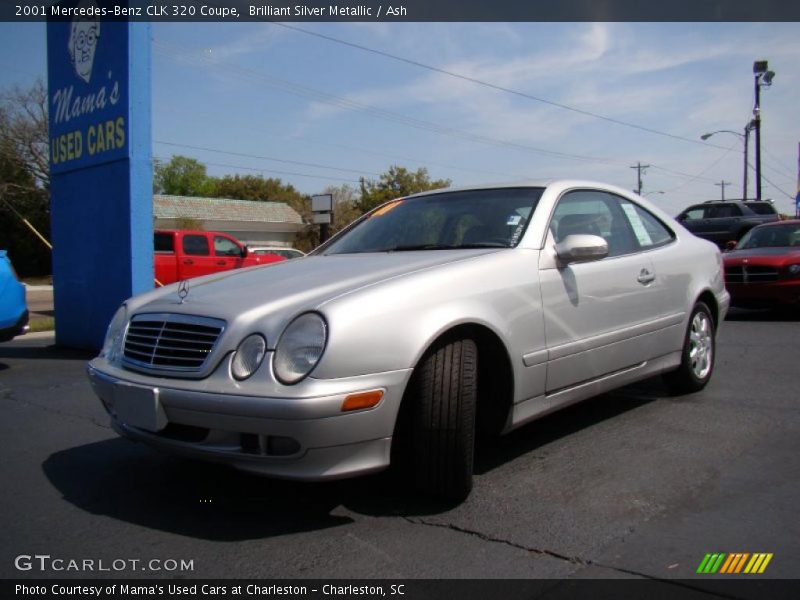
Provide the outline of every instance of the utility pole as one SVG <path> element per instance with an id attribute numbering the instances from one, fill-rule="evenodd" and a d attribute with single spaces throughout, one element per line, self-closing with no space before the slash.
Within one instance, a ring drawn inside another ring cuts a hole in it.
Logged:
<path id="1" fill-rule="evenodd" d="M 642 175 L 650 165 L 643 165 L 637 161 L 637 165 L 629 167 L 637 170 L 637 189 L 633 190 L 635 192 L 640 195 L 642 191 Z"/>
<path id="2" fill-rule="evenodd" d="M 761 87 L 770 87 L 776 72 L 768 70 L 768 61 L 763 61 L 755 61 L 753 66 L 754 80 L 754 90 L 753 127 L 755 134 L 755 159 L 756 181 L 756 200 L 761 200 L 762 185 L 761 180 L 761 122 L 760 91 Z"/>
<path id="3" fill-rule="evenodd" d="M 727 185 L 731 185 L 731 183 L 723 180 L 719 183 L 715 183 L 716 186 L 720 186 L 721 188 L 721 200 L 724 201 L 725 199 L 725 188 Z"/>

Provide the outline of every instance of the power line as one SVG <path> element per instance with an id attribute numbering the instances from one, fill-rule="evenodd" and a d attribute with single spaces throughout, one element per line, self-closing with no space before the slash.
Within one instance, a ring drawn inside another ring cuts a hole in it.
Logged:
<path id="1" fill-rule="evenodd" d="M 302 166 L 306 166 L 337 171 L 355 173 L 361 175 L 366 174 L 368 175 L 379 176 L 379 174 L 361 170 L 350 169 L 318 164 L 278 158 L 230 151 L 206 147 L 157 140 L 153 140 L 156 144 L 198 150 L 234 156 L 274 161 Z"/>
<path id="2" fill-rule="evenodd" d="M 272 173 L 319 179 L 331 181 L 339 181 L 349 183 L 359 183 L 359 180 L 348 179 L 303 173 L 251 167 L 240 165 L 235 165 L 202 161 L 204 165 L 216 166 L 225 168 L 240 169 L 262 173 Z M 153 156 L 154 160 L 167 162 L 169 159 L 159 156 Z"/>
<path id="3" fill-rule="evenodd" d="M 418 61 L 324 34 L 308 30 L 289 24 L 264 19 L 268 23 L 308 35 L 357 49 L 434 72 L 442 74 L 478 85 L 538 102 L 604 121 L 661 136 L 695 144 L 723 149 L 725 147 L 673 134 L 611 117 L 550 100 L 517 90 L 475 78 L 470 76 L 427 64 Z"/>
<path id="4" fill-rule="evenodd" d="M 257 78 L 270 85 L 291 94 L 309 98 L 341 108 L 358 112 L 374 117 L 430 132 L 455 137 L 469 141 L 500 147 L 505 147 L 522 151 L 565 159 L 579 161 L 623 165 L 621 161 L 600 157 L 575 154 L 557 151 L 477 134 L 379 108 L 342 97 L 236 65 L 215 60 L 206 60 L 199 61 L 193 53 L 184 51 L 181 57 L 198 65 L 224 69 L 226 75 L 238 74 L 248 79 Z M 171 47 L 159 41 L 154 41 L 154 46 L 163 50 Z"/>
<path id="5" fill-rule="evenodd" d="M 285 141 L 296 142 L 317 147 L 324 146 L 332 148 L 343 149 L 368 155 L 410 162 L 425 166 L 433 166 L 473 173 L 483 173 L 495 176 L 523 179 L 531 177 L 529 175 L 514 174 L 473 167 L 460 166 L 440 162 L 424 158 L 404 156 L 380 151 L 360 146 L 352 146 L 344 144 L 335 143 L 317 138 L 302 139 L 285 136 L 263 127 L 258 127 L 257 131 Z M 184 114 L 174 109 L 162 109 L 162 111 L 178 114 Z M 252 133 L 253 128 L 248 126 L 247 131 Z M 242 130 L 242 126 L 233 125 Z"/>
<path id="6" fill-rule="evenodd" d="M 736 144 L 727 149 L 727 151 L 694 176 L 677 186 L 664 190 L 665 193 L 674 191 L 686 186 L 693 181 L 695 181 L 703 179 L 709 181 L 714 181 L 708 178 L 699 177 L 710 170 L 730 154 L 731 151 L 735 148 Z"/>
<path id="7" fill-rule="evenodd" d="M 316 89 L 225 62 L 206 59 L 198 60 L 196 54 L 188 49 L 154 40 L 153 45 L 165 54 L 170 55 L 169 50 L 176 56 L 199 66 L 207 66 L 225 70 L 226 75 L 238 74 L 248 80 L 256 79 L 291 94 L 311 98 L 324 103 L 389 121 L 434 133 L 456 137 L 474 142 L 571 160 L 621 166 L 628 166 L 619 160 L 607 158 L 574 154 L 541 148 L 481 135 L 423 120 L 364 104 Z M 652 167 L 684 178 L 697 179 L 697 176 L 651 164 Z M 709 144 L 702 144 L 711 147 L 726 149 L 726 147 Z"/>

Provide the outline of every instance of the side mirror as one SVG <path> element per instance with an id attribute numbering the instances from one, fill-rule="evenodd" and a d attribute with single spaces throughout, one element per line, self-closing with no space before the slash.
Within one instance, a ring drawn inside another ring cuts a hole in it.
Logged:
<path id="1" fill-rule="evenodd" d="M 727 242 L 726 243 L 724 249 L 725 252 L 728 252 L 734 250 L 737 244 L 737 240 L 731 240 Z"/>
<path id="2" fill-rule="evenodd" d="M 564 265 L 573 262 L 586 262 L 603 259 L 608 255 L 608 244 L 602 237 L 594 235 L 582 234 L 569 235 L 563 240 L 556 244 L 555 248 L 558 258 Z"/>
<path id="3" fill-rule="evenodd" d="M 246 245 L 242 245 L 241 248 L 241 256 L 242 258 L 246 258 L 248 256 L 249 252 L 249 250 L 247 246 Z"/>
<path id="4" fill-rule="evenodd" d="M 682 215 L 678 215 L 676 218 L 677 221 L 682 222 L 687 219 L 685 214 L 680 214 Z"/>

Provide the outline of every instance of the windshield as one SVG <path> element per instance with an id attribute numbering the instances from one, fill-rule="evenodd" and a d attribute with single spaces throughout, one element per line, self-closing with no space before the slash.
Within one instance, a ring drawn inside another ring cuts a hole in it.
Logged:
<path id="1" fill-rule="evenodd" d="M 324 250 L 324 255 L 356 253 L 421 250 L 447 250 L 469 248 L 510 248 L 518 243 L 543 192 L 543 188 L 504 188 L 441 193 L 407 199 L 399 199 L 386 204 L 366 216 Z"/>
<path id="2" fill-rule="evenodd" d="M 795 223 L 793 224 L 773 225 L 751 229 L 740 241 L 736 247 L 737 250 L 767 247 L 800 247 L 800 224 Z"/>

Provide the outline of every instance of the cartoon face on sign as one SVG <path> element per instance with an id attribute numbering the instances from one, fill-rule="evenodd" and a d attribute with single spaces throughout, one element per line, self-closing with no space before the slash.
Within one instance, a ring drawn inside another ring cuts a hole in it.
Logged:
<path id="1" fill-rule="evenodd" d="M 68 47 L 72 63 L 76 74 L 88 84 L 91 77 L 96 47 L 100 34 L 100 21 L 78 17 L 72 21 Z M 97 7 L 92 0 L 80 3 L 80 7 Z"/>

